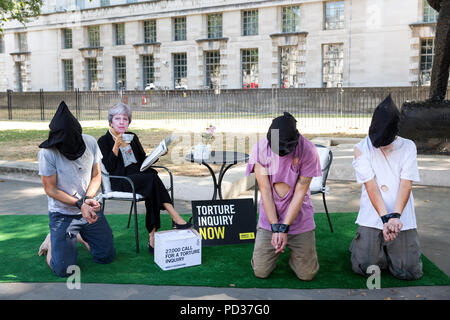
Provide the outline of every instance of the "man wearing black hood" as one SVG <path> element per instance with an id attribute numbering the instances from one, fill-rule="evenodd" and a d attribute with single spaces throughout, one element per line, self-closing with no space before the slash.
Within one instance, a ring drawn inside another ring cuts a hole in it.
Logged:
<path id="1" fill-rule="evenodd" d="M 310 196 L 309 186 L 313 177 L 321 176 L 321 169 L 319 157 L 315 146 L 297 131 L 295 118 L 285 111 L 282 116 L 273 119 L 266 138 L 262 139 L 253 147 L 247 167 L 246 175 L 250 175 L 254 171 L 261 193 L 260 212 L 254 250 L 251 262 L 256 277 L 267 278 L 276 267 L 278 256 L 283 253 L 287 245 L 290 250 L 289 265 L 300 280 L 307 281 L 313 280 L 319 269 L 315 240 L 315 233 L 314 210 Z"/>
<path id="2" fill-rule="evenodd" d="M 70 112 L 66 104 L 62 102 L 50 123 L 49 138 L 40 145 L 39 160 L 39 171 L 44 189 L 48 197 L 49 222 L 50 232 L 39 251 L 39 255 L 47 254 L 47 263 L 57 276 L 68 277 L 68 267 L 77 264 L 77 237 L 80 241 L 80 235 L 97 263 L 109 263 L 114 259 L 115 253 L 111 228 L 100 209 L 99 203 L 93 199 L 101 185 L 101 174 L 100 163 L 102 156 L 94 137 L 82 134 L 82 128 L 78 121 Z"/>
<path id="3" fill-rule="evenodd" d="M 359 213 L 356 222 L 359 226 L 350 247 L 353 272 L 366 276 L 368 267 L 376 265 L 381 269 L 388 269 L 392 275 L 400 279 L 409 280 L 418 279 L 423 275 L 422 271 L 421 252 L 418 238 L 412 191 L 412 181 L 419 181 L 419 174 L 417 164 L 417 152 L 414 142 L 398 136 L 399 111 L 390 95 L 375 109 L 369 131 L 369 135 L 355 146 L 355 157 L 353 163 L 358 183 L 362 184 L 362 190 Z"/>

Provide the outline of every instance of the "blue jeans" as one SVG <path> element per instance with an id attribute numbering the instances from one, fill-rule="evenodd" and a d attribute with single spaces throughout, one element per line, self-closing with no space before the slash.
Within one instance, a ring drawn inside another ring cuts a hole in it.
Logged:
<path id="1" fill-rule="evenodd" d="M 95 223 L 89 224 L 81 215 L 66 215 L 55 212 L 49 212 L 49 221 L 51 245 L 51 253 L 52 257 L 50 263 L 51 268 L 55 274 L 61 277 L 66 277 L 71 275 L 67 273 L 67 268 L 72 265 L 76 265 L 77 261 L 77 241 L 76 237 L 79 232 L 82 237 L 89 245 L 93 260 L 97 263 L 106 264 L 112 262 L 116 253 L 113 244 L 113 238 L 112 231 L 102 211 L 97 213 L 98 219 Z"/>

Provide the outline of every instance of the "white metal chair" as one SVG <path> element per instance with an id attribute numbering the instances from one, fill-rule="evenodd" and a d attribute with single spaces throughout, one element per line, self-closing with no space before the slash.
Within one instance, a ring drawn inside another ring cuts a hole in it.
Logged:
<path id="1" fill-rule="evenodd" d="M 131 203 L 127 228 L 129 228 L 132 214 L 134 210 L 135 235 L 136 247 L 136 252 L 139 253 L 138 225 L 137 212 L 137 202 L 145 201 L 145 198 L 140 194 L 136 193 L 133 181 L 129 178 L 125 176 L 118 176 L 110 175 L 102 163 L 101 162 L 102 177 L 101 191 L 102 189 L 101 199 L 102 209 L 104 212 L 106 200 L 130 201 Z M 132 192 L 128 192 L 112 191 L 110 179 L 119 179 L 126 180 L 131 186 Z M 151 166 L 151 168 L 158 168 L 166 170 L 168 172 L 170 179 L 170 185 L 167 189 L 170 193 L 173 202 L 174 197 L 173 176 L 170 170 L 163 166 Z"/>
<path id="2" fill-rule="evenodd" d="M 325 195 L 328 193 L 329 187 L 326 186 L 326 182 L 331 165 L 333 157 L 332 150 L 322 145 L 315 144 L 316 148 L 319 155 L 320 162 L 322 170 L 322 177 L 314 177 L 311 182 L 310 187 L 311 195 L 321 193 L 322 195 L 325 210 L 330 228 L 331 232 L 334 232 L 331 221 L 329 215 L 328 208 L 327 208 Z"/>
<path id="3" fill-rule="evenodd" d="M 331 221 L 329 215 L 328 208 L 327 208 L 325 195 L 328 193 L 329 187 L 326 186 L 326 182 L 331 165 L 333 157 L 332 151 L 328 148 L 322 145 L 315 144 L 320 160 L 322 172 L 322 176 L 313 178 L 310 185 L 310 189 L 311 195 L 321 193 L 322 195 L 325 210 L 330 228 L 331 232 L 334 232 Z M 258 211 L 258 184 L 256 178 L 255 180 L 254 206 L 255 213 L 259 212 Z"/>

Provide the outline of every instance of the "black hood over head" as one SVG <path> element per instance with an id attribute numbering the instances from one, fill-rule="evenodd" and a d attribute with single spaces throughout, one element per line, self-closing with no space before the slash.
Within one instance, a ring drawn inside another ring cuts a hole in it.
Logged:
<path id="1" fill-rule="evenodd" d="M 82 156 L 85 151 L 86 147 L 82 137 L 82 128 L 80 124 L 70 111 L 64 101 L 62 101 L 49 125 L 50 130 L 48 139 L 39 145 L 40 148 L 57 148 L 68 160 L 75 160 Z"/>
<path id="2" fill-rule="evenodd" d="M 284 112 L 283 116 L 278 117 L 273 120 L 267 134 L 267 138 L 272 151 L 282 157 L 290 153 L 294 150 L 297 145 L 300 134 L 296 127 L 296 120 L 289 112 Z M 279 139 L 278 148 L 276 148 L 276 142 L 271 140 L 275 137 L 272 137 L 272 130 L 275 130 L 278 129 L 279 135 Z"/>
<path id="3" fill-rule="evenodd" d="M 385 100 L 378 105 L 373 114 L 371 124 L 369 130 L 369 137 L 374 147 L 377 148 L 391 144 L 394 140 L 399 131 L 399 127 L 400 113 L 392 98 L 390 94 Z"/>

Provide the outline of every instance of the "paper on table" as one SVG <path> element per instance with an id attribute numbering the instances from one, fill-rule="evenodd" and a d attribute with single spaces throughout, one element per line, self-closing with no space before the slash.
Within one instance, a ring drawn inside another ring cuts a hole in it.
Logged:
<path id="1" fill-rule="evenodd" d="M 160 156 L 166 153 L 167 152 L 167 148 L 171 143 L 173 140 L 173 135 L 170 135 L 160 142 L 159 144 L 144 161 L 140 169 L 141 172 L 144 171 L 158 160 Z"/>

